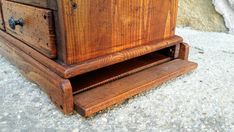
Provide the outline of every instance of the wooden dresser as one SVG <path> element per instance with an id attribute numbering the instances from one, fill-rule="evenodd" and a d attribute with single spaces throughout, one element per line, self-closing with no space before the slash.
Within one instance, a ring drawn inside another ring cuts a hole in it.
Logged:
<path id="1" fill-rule="evenodd" d="M 90 116 L 99 111 L 125 100 L 137 94 L 161 84 L 166 81 L 186 73 L 196 68 L 198 64 L 188 61 L 189 46 L 183 42 L 182 38 L 175 35 L 176 20 L 178 5 L 178 0 L 1 0 L 0 21 L 0 53 L 10 60 L 27 78 L 40 86 L 48 95 L 57 107 L 62 110 L 64 114 L 70 114 L 75 110 L 83 116 Z"/>

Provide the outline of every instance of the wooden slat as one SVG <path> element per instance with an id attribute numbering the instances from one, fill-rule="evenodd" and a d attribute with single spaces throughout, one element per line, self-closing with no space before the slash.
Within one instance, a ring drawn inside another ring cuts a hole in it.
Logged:
<path id="1" fill-rule="evenodd" d="M 56 42 L 55 37 L 56 39 L 54 28 L 53 12 L 50 10 L 29 6 L 4 0 L 2 3 L 3 14 L 6 30 L 7 32 L 35 49 L 50 58 L 55 58 L 57 53 L 56 52 Z M 12 29 L 9 25 L 8 21 L 12 16 L 15 20 L 22 19 L 23 19 L 24 26 L 16 26 L 16 29 Z"/>
<path id="2" fill-rule="evenodd" d="M 93 114 L 110 106 L 120 102 L 130 97 L 142 92 L 155 86 L 157 86 L 164 82 L 181 75 L 186 73 L 196 68 L 197 64 L 187 61 L 178 59 L 147 69 L 142 71 L 126 77 L 112 82 L 95 88 L 78 94 L 74 96 L 74 100 L 75 106 L 77 111 L 84 116 L 89 116 Z"/>

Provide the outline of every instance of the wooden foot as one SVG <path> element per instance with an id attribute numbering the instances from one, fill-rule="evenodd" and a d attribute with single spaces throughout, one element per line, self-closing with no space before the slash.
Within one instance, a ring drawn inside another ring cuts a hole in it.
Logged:
<path id="1" fill-rule="evenodd" d="M 39 85 L 48 95 L 57 107 L 65 114 L 69 114 L 73 112 L 73 101 L 72 88 L 69 80 L 68 79 L 64 79 L 59 76 L 35 60 L 31 57 L 15 47 L 10 43 L 4 39 L 0 39 L 0 50 L 1 54 L 5 56 L 11 63 L 18 67 L 18 68 L 24 76 L 33 82 Z"/>
<path id="2" fill-rule="evenodd" d="M 186 43 L 181 43 L 180 45 L 179 58 L 184 60 L 188 60 L 189 54 L 189 45 Z"/>

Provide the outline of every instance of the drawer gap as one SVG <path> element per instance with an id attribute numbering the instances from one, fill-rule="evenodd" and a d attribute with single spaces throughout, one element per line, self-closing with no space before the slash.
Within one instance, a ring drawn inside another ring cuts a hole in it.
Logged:
<path id="1" fill-rule="evenodd" d="M 175 49 L 174 46 L 158 51 L 142 56 L 132 59 L 119 63 L 90 72 L 74 77 L 69 79 L 73 88 L 73 94 L 77 94 L 86 90 L 91 89 L 96 87 L 110 82 L 124 77 L 135 73 L 151 67 L 157 65 L 167 62 L 173 59 L 173 51 L 170 49 Z"/>

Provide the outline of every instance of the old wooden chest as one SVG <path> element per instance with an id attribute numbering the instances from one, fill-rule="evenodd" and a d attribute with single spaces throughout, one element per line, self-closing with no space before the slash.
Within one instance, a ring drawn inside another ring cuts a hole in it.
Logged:
<path id="1" fill-rule="evenodd" d="M 112 105 L 120 102 L 128 98 L 173 78 L 188 72 L 196 68 L 198 64 L 188 61 L 188 45 L 184 43 L 181 37 L 175 35 L 176 21 L 178 5 L 178 0 L 1 0 L 0 21 L 0 52 L 16 65 L 27 78 L 41 86 L 51 99 L 65 114 L 69 114 L 73 112 L 74 108 L 84 116 L 89 116 Z"/>

